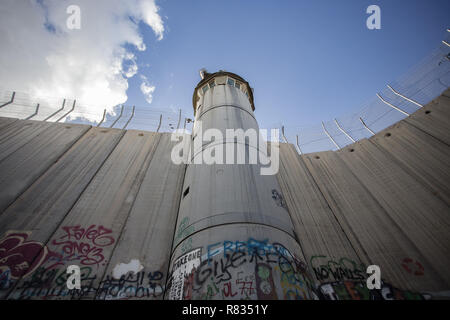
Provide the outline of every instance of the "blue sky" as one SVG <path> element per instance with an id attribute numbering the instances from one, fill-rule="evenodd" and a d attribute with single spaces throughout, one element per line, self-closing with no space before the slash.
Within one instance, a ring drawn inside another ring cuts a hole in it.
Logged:
<path id="1" fill-rule="evenodd" d="M 357 110 L 389 82 L 396 79 L 424 57 L 441 42 L 449 25 L 450 1 L 372 1 L 260 1 L 252 0 L 202 1 L 179 1 L 161 0 L 157 2 L 165 27 L 164 40 L 157 41 L 153 31 L 145 25 L 140 28 L 149 50 L 143 52 L 135 51 L 141 74 L 148 76 L 149 82 L 156 87 L 151 106 L 179 108 L 191 115 L 193 89 L 200 80 L 198 70 L 204 66 L 210 72 L 222 69 L 236 73 L 248 80 L 255 91 L 256 116 L 261 128 L 269 128 L 283 124 L 287 127 L 313 125 Z M 371 3 L 381 7 L 381 30 L 369 30 L 366 26 L 366 9 Z M 127 104 L 147 105 L 139 89 L 139 77 L 129 79 L 128 99 Z"/>

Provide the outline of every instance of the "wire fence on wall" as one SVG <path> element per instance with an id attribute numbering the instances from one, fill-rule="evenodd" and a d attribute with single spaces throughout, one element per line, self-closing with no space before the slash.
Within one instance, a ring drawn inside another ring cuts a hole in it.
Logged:
<path id="1" fill-rule="evenodd" d="M 192 124 L 191 116 L 187 114 L 180 109 L 172 108 L 163 108 L 144 106 L 116 105 L 109 113 L 99 107 L 95 107 L 89 106 L 71 99 L 66 99 L 41 96 L 35 97 L 23 92 L 19 92 L 0 88 L 0 117 L 8 117 L 21 119 L 82 124 L 123 129 L 131 129 L 164 132 L 171 132 L 177 129 L 185 129 L 190 132 Z M 98 112 L 91 111 L 96 109 Z"/>
<path id="2" fill-rule="evenodd" d="M 308 153 L 339 149 L 356 141 L 366 138 L 405 118 L 438 96 L 450 86 L 450 37 L 447 31 L 447 36 L 438 47 L 400 78 L 391 82 L 364 105 L 359 111 L 349 115 L 342 116 L 308 127 L 282 127 L 280 139 L 296 145 L 299 153 Z M 192 115 L 185 113 L 180 109 L 122 105 L 115 106 L 109 114 L 105 111 L 92 113 L 92 110 L 102 110 L 73 100 L 50 97 L 34 97 L 22 92 L 16 92 L 0 88 L 0 117 L 84 124 L 106 127 L 164 132 L 172 132 L 177 129 L 186 129 L 189 133 L 192 129 Z"/>
<path id="3" fill-rule="evenodd" d="M 363 106 L 359 111 L 332 119 L 312 126 L 304 127 L 282 127 L 280 139 L 287 141 L 296 145 L 299 153 L 308 153 L 332 150 L 336 150 L 361 139 L 367 138 L 401 120 L 418 110 L 422 106 L 428 103 L 450 87 L 450 37 L 447 32 L 447 38 L 434 50 L 419 63 L 398 79 L 389 83 Z"/>

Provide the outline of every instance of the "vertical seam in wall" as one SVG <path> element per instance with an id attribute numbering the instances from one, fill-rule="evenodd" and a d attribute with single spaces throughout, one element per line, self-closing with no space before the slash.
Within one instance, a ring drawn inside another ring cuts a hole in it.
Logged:
<path id="1" fill-rule="evenodd" d="M 124 230 L 127 224 L 138 195 L 140 191 L 143 182 L 147 174 L 148 169 L 153 160 L 155 154 L 161 140 L 161 134 L 163 133 L 157 134 L 159 133 L 154 133 L 156 136 L 156 141 L 153 147 L 148 152 L 142 165 L 145 166 L 147 160 L 150 155 L 151 157 L 146 166 L 141 168 L 144 172 L 141 179 L 140 179 L 138 188 L 136 192 L 136 196 L 135 196 L 120 230 L 119 234 L 115 243 L 113 247 L 107 263 L 105 267 L 99 282 L 98 287 L 94 296 L 92 300 L 96 300 L 98 292 L 100 289 L 101 282 L 103 282 L 111 262 L 110 258 L 114 256 L 114 252 L 120 241 Z"/>
<path id="2" fill-rule="evenodd" d="M 351 169 L 342 159 L 339 160 L 343 162 L 343 163 L 349 170 L 351 173 L 357 180 L 370 196 L 379 206 L 383 211 L 385 215 L 398 230 L 399 233 L 403 235 L 408 242 L 412 245 L 421 256 L 433 270 L 436 276 L 444 283 L 446 283 L 446 281 L 441 277 L 440 273 L 435 270 L 432 263 L 428 259 L 410 238 L 403 230 L 398 224 L 389 214 L 387 210 L 370 191 L 366 186 Z"/>
<path id="3" fill-rule="evenodd" d="M 90 125 L 88 130 L 87 130 L 83 133 L 68 146 L 67 147 L 54 161 L 54 162 L 49 164 L 42 172 L 42 173 L 29 183 L 27 187 L 14 198 L 5 208 L 1 213 L 0 211 L 0 215 L 7 211 L 17 200 L 22 195 L 29 189 L 49 170 L 55 165 L 55 163 L 59 161 L 76 143 L 89 132 L 92 127 Z M 16 151 L 20 149 L 26 145 L 27 144 L 31 142 L 31 140 L 18 149 Z"/>
<path id="4" fill-rule="evenodd" d="M 307 166 L 305 161 L 302 156 L 296 155 L 304 165 L 307 173 L 312 179 L 322 196 L 331 212 L 338 225 L 341 229 L 345 237 L 349 243 L 359 260 L 363 262 L 362 258 L 352 242 L 348 236 L 336 215 L 336 214 L 329 202 L 325 196 L 324 192 L 319 185 L 313 174 L 310 171 Z M 366 261 L 371 262 L 370 258 L 366 251 L 360 242 L 358 238 L 343 214 L 341 214 L 343 221 L 351 234 L 352 234 L 359 247 L 364 255 Z"/>
<path id="5" fill-rule="evenodd" d="M 306 255 L 299 238 L 295 230 L 295 226 L 293 217 L 289 208 L 289 205 L 286 201 L 286 205 L 289 217 L 291 222 L 294 235 L 294 238 L 300 249 L 305 260 L 307 260 L 307 255 Z M 281 183 L 281 175 L 279 178 L 279 174 L 280 173 L 276 174 L 276 179 L 280 188 L 280 192 L 281 192 L 283 198 L 286 199 L 283 193 L 282 186 L 282 184 L 283 184 L 288 188 L 289 188 L 288 183 L 283 183 Z M 287 174 L 287 171 L 283 160 L 280 161 L 280 163 L 283 168 L 283 169 Z M 281 149 L 279 146 L 279 154 L 281 154 Z M 305 264 L 308 265 L 308 261 L 305 261 Z M 268 143 L 267 148 L 269 148 L 269 144 Z M 289 149 L 291 149 L 291 147 L 289 144 Z"/>
<path id="6" fill-rule="evenodd" d="M 438 199 L 449 207 L 450 207 L 450 204 L 444 199 L 438 194 L 440 193 L 434 194 L 432 191 L 434 190 L 431 188 L 432 184 L 432 183 L 421 177 L 417 174 L 413 170 L 406 166 L 387 149 L 381 145 L 374 142 L 370 139 L 367 140 L 375 147 L 381 150 L 391 161 L 399 166 L 404 172 L 410 176 L 422 186 L 426 191 L 430 193 L 434 196 L 438 198 Z"/>
<path id="7" fill-rule="evenodd" d="M 123 137 L 125 132 L 122 133 L 114 146 L 102 162 L 98 169 L 96 171 L 80 193 L 77 198 L 70 207 L 55 228 L 53 232 L 51 232 L 47 240 L 41 243 L 43 246 L 47 246 L 48 243 L 60 227 L 71 211 L 77 203 L 87 188 L 91 183 L 104 164 L 115 149 Z M 9 297 L 14 291 L 17 286 L 22 280 L 24 276 L 21 276 L 11 288 L 5 296 L 5 299 L 8 299 Z M 30 264 L 31 266 L 40 253 L 41 253 L 42 249 L 35 255 Z M 92 126 L 85 134 L 93 129 Z"/>
<path id="8" fill-rule="evenodd" d="M 162 298 L 164 300 L 166 300 L 166 292 L 168 283 L 170 278 L 171 278 L 170 271 L 170 267 L 173 257 L 173 256 L 175 249 L 172 253 L 173 244 L 174 244 L 175 235 L 177 231 L 178 220 L 180 211 L 181 202 L 183 198 L 183 195 L 184 183 L 186 175 L 188 164 L 184 164 L 184 169 L 183 178 L 181 184 L 181 190 L 179 199 L 178 204 L 176 220 L 174 230 L 170 247 L 170 251 L 168 264 L 166 274 L 166 281 L 164 287 Z M 190 150 L 190 145 L 189 148 Z"/>
<path id="9" fill-rule="evenodd" d="M 446 146 L 450 146 L 450 145 L 439 138 L 426 131 L 422 129 L 416 125 L 410 122 L 408 118 L 406 118 L 405 121 L 407 124 L 413 127 L 430 136 L 434 139 L 446 145 Z"/>

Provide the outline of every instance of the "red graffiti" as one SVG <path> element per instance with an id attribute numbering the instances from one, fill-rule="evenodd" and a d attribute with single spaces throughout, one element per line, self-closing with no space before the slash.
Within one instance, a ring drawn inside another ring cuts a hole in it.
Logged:
<path id="1" fill-rule="evenodd" d="M 115 239 L 111 236 L 112 230 L 106 228 L 102 226 L 91 225 L 87 228 L 83 228 L 78 225 L 74 226 L 66 226 L 61 229 L 66 233 L 59 238 L 52 241 L 52 245 L 60 246 L 64 256 L 61 260 L 66 261 L 70 261 L 79 260 L 82 265 L 89 265 L 98 264 L 104 260 L 103 248 L 114 243 Z"/>
<path id="2" fill-rule="evenodd" d="M 222 290 L 225 297 L 233 297 L 238 294 L 237 293 L 237 292 L 232 293 L 232 285 L 230 281 L 226 283 L 225 283 Z"/>
<path id="3" fill-rule="evenodd" d="M 408 273 L 411 273 L 417 276 L 421 276 L 424 275 L 424 267 L 418 261 L 414 261 L 410 258 L 404 258 L 401 265 Z"/>
<path id="4" fill-rule="evenodd" d="M 253 288 L 253 282 L 252 280 L 248 281 L 241 281 L 241 279 L 237 279 L 236 282 L 236 284 L 241 285 L 238 289 L 242 290 L 240 292 L 241 295 L 251 296 L 250 295 L 254 294 L 255 290 L 255 288 Z"/>
<path id="5" fill-rule="evenodd" d="M 31 232 L 8 232 L 0 242 L 0 273 L 8 274 L 13 279 L 17 279 L 23 276 L 25 277 L 29 275 L 47 259 L 48 255 L 48 250 L 46 246 L 36 241 L 26 241 L 30 233 Z"/>

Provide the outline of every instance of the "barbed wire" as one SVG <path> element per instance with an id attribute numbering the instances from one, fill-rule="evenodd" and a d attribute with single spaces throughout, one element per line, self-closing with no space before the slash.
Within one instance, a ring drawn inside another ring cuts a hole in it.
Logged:
<path id="1" fill-rule="evenodd" d="M 420 106 L 428 103 L 450 87 L 450 47 L 446 44 L 450 43 L 450 38 L 448 30 L 444 41 L 433 51 L 396 80 L 389 83 L 390 87 L 384 88 L 378 93 L 380 97 L 375 96 L 369 99 L 358 111 L 331 119 L 312 126 L 295 126 L 284 128 L 284 136 L 288 142 L 296 144 L 300 153 L 307 153 L 331 150 L 336 150 L 361 139 L 367 138 L 404 118 L 418 110 Z M 192 114 L 187 114 L 180 109 L 146 106 L 118 105 L 107 109 L 105 114 L 91 110 L 101 110 L 105 108 L 91 106 L 84 103 L 74 104 L 74 99 L 65 99 L 47 96 L 32 96 L 23 92 L 17 92 L 0 86 L 0 116 L 13 118 L 96 125 L 107 127 L 164 132 L 172 132 L 178 128 L 192 132 Z M 413 100 L 419 104 L 412 103 L 403 97 Z M 404 96 L 397 95 L 393 90 Z M 284 140 L 281 134 L 280 140 Z"/>

